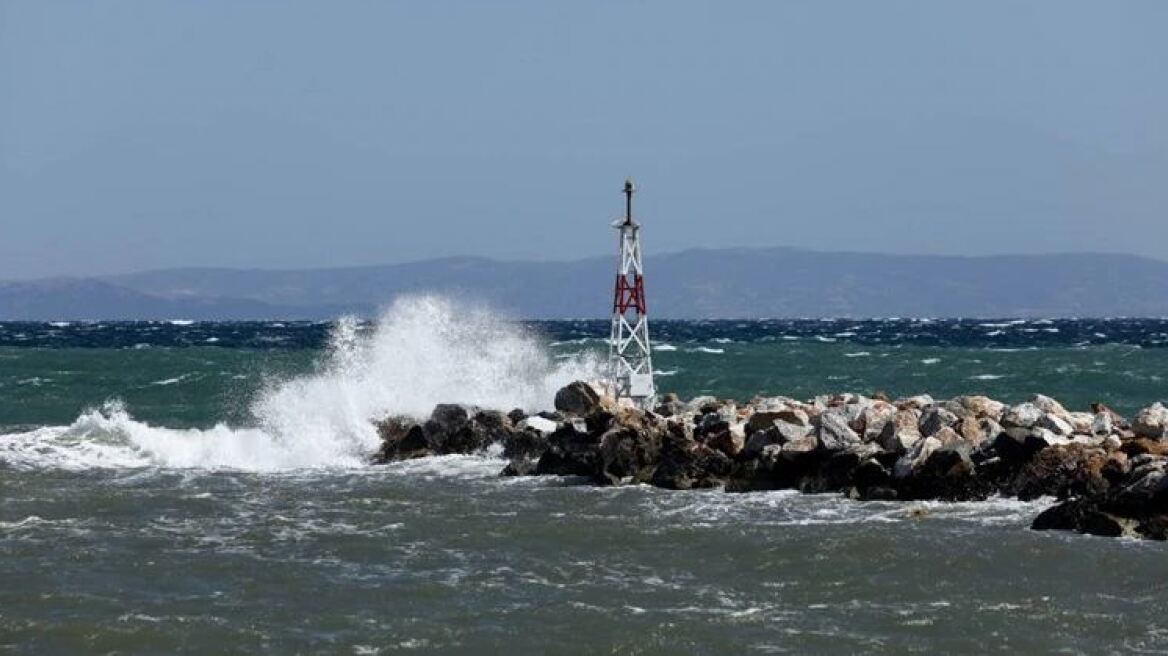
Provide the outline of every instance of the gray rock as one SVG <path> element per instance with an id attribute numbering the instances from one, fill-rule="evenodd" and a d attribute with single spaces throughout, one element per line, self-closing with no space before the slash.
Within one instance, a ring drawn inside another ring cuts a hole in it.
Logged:
<path id="1" fill-rule="evenodd" d="M 1032 403 L 1026 402 L 1009 408 L 1003 413 L 1000 423 L 1005 429 L 1016 428 L 1031 428 L 1037 425 L 1045 413 L 1039 407 Z"/>
<path id="2" fill-rule="evenodd" d="M 865 442 L 872 442 L 876 441 L 885 425 L 897 412 L 895 406 L 883 401 L 876 401 L 863 410 L 861 415 L 862 429 L 862 435 Z"/>
<path id="3" fill-rule="evenodd" d="M 861 443 L 861 438 L 849 426 L 845 415 L 835 411 L 826 411 L 816 419 L 817 427 L 816 432 L 821 448 L 830 451 L 841 450 L 851 445 Z"/>
<path id="4" fill-rule="evenodd" d="M 957 423 L 959 418 L 952 412 L 940 406 L 933 406 L 924 410 L 921 417 L 919 426 L 921 435 L 927 437 L 935 434 L 943 428 L 950 427 Z"/>
<path id="5" fill-rule="evenodd" d="M 1168 427 L 1168 410 L 1159 401 L 1152 405 L 1139 411 L 1132 423 L 1132 430 L 1138 436 L 1162 440 Z"/>
<path id="6" fill-rule="evenodd" d="M 909 409 L 922 410 L 927 407 L 935 404 L 934 398 L 927 394 L 919 395 L 898 399 L 894 404 L 900 410 Z"/>
<path id="7" fill-rule="evenodd" d="M 964 395 L 953 399 L 963 408 L 965 412 L 974 415 L 977 419 L 988 418 L 993 419 L 995 422 L 999 420 L 1006 408 L 1004 404 L 983 395 Z M 964 414 L 959 412 L 955 414 Z"/>
<path id="8" fill-rule="evenodd" d="M 1048 396 L 1040 394 L 1035 394 L 1030 398 L 1029 402 L 1045 413 L 1059 415 L 1067 415 L 1068 413 L 1064 406 L 1056 400 Z"/>
<path id="9" fill-rule="evenodd" d="M 785 443 L 779 448 L 781 451 L 781 458 L 789 460 L 813 452 L 818 448 L 819 442 L 816 436 L 810 433 L 804 436 L 794 439 Z M 765 447 L 764 454 L 768 452 L 776 447 L 772 446 Z"/>
<path id="10" fill-rule="evenodd" d="M 886 422 L 876 440 L 880 447 L 886 451 L 897 454 L 902 454 L 912 448 L 921 438 L 918 426 L 920 415 L 919 411 L 914 409 L 904 409 L 899 411 Z"/>
<path id="11" fill-rule="evenodd" d="M 750 458 L 757 457 L 765 447 L 772 445 L 782 445 L 792 441 L 806 437 L 812 432 L 811 426 L 802 426 L 776 420 L 768 429 L 753 433 L 744 447 L 744 456 Z"/>
<path id="12" fill-rule="evenodd" d="M 1110 413 L 1099 412 L 1095 415 L 1092 423 L 1091 432 L 1095 435 L 1109 435 L 1113 432 L 1114 428 L 1112 417 Z"/>
<path id="13" fill-rule="evenodd" d="M 1074 434 L 1074 428 L 1069 422 L 1059 415 L 1050 413 L 1046 413 L 1040 419 L 1037 424 L 1038 427 L 1046 429 L 1059 436 L 1068 436 Z"/>
<path id="14" fill-rule="evenodd" d="M 914 471 L 920 468 L 933 452 L 943 447 L 942 443 L 934 437 L 927 437 L 918 441 L 911 450 L 901 457 L 894 465 L 893 476 L 897 479 L 903 479 L 913 475 Z"/>

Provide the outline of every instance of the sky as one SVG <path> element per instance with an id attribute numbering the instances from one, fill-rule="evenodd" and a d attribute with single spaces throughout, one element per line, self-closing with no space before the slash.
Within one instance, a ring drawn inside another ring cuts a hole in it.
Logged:
<path id="1" fill-rule="evenodd" d="M 0 279 L 103 274 L 186 266 L 285 268 L 378 264 L 454 255 L 559 261 L 615 252 L 618 237 L 607 225 L 622 210 L 621 185 L 628 175 L 639 184 L 636 206 L 648 254 L 700 247 L 791 246 L 810 249 L 963 255 L 1103 251 L 1167 258 L 1168 228 L 1168 2 L 1045 0 L 620 1 L 528 2 L 76 1 L 0 0 Z"/>

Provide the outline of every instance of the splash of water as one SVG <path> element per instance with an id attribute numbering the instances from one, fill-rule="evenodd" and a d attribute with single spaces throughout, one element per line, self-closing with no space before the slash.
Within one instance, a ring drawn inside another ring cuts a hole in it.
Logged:
<path id="1" fill-rule="evenodd" d="M 391 413 L 425 417 L 437 402 L 455 402 L 505 410 L 517 407 L 532 411 L 550 406 L 556 389 L 575 379 L 596 377 L 597 362 L 585 357 L 552 362 L 540 339 L 491 310 L 435 296 L 412 296 L 398 299 L 368 332 L 353 317 L 337 321 L 326 352 L 314 373 L 269 385 L 251 404 L 256 425 L 242 428 L 217 425 L 208 429 L 175 429 L 153 426 L 134 420 L 117 401 L 83 414 L 71 425 L 0 436 L 0 460 L 15 466 L 68 468 L 157 466 L 183 468 L 227 468 L 262 471 L 363 465 L 379 443 L 371 420 Z"/>

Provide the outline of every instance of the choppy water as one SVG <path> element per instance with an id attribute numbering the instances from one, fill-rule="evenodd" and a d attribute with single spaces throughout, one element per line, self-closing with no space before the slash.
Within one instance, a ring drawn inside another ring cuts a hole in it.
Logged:
<path id="1" fill-rule="evenodd" d="M 547 405 L 558 384 L 590 371 L 607 327 L 597 322 L 552 322 L 520 327 L 433 298 L 400 303 L 378 324 L 0 324 L 0 650 L 48 652 L 177 651 L 572 653 L 1138 652 L 1168 652 L 1168 561 L 1165 546 L 1025 530 L 1046 502 L 993 501 L 982 504 L 855 503 L 838 497 L 593 488 L 550 479 L 499 479 L 502 462 L 490 457 L 447 457 L 376 468 L 362 464 L 376 440 L 364 419 L 378 411 L 421 411 L 437 400 L 476 401 L 501 407 Z M 1032 322 L 883 321 L 663 323 L 654 326 L 662 388 L 743 397 L 762 392 L 802 396 L 841 390 L 950 394 L 980 391 L 1010 401 L 1043 390 L 1076 407 L 1101 399 L 1125 413 L 1164 396 L 1166 322 L 1136 320 Z"/>

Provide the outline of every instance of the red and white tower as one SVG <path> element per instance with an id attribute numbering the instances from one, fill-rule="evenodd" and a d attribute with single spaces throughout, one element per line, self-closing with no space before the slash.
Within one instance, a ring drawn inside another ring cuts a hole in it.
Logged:
<path id="1" fill-rule="evenodd" d="M 617 400 L 628 399 L 635 405 L 642 408 L 648 407 L 653 401 L 655 394 L 648 327 L 647 309 L 643 278 L 643 268 L 639 236 L 640 225 L 632 219 L 632 197 L 636 189 L 629 178 L 625 183 L 623 192 L 626 197 L 626 215 L 612 224 L 620 232 L 620 257 L 615 286 L 610 340 L 609 383 L 612 393 Z"/>

